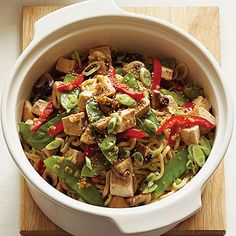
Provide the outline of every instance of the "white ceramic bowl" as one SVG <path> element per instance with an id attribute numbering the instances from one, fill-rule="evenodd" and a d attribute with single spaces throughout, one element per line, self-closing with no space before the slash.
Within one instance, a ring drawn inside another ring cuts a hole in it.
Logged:
<path id="1" fill-rule="evenodd" d="M 187 33 L 165 21 L 150 17 L 128 13 L 120 9 L 110 0 L 92 0 L 66 7 L 51 14 L 39 20 L 35 26 L 35 35 L 33 40 L 18 59 L 5 86 L 1 109 L 3 133 L 9 150 L 15 162 L 28 184 L 29 189 L 35 201 L 47 217 L 63 229 L 74 235 L 119 235 L 123 233 L 139 233 L 144 232 L 148 235 L 158 235 L 170 229 L 199 210 L 201 206 L 201 194 L 204 186 L 219 165 L 225 153 L 231 137 L 233 120 L 232 107 L 229 97 L 222 80 L 222 76 L 218 65 L 209 52 L 196 40 Z M 115 46 L 125 51 L 145 53 L 151 56 L 174 56 L 188 64 L 191 78 L 199 83 L 204 88 L 212 103 L 217 120 L 216 139 L 211 153 L 206 163 L 193 180 L 185 187 L 166 199 L 149 205 L 126 209 L 115 209 L 103 208 L 79 202 L 61 193 L 44 181 L 36 172 L 26 158 L 19 139 L 17 129 L 17 123 L 21 118 L 23 103 L 29 95 L 34 83 L 42 73 L 50 69 L 59 57 L 77 48 L 82 51 L 99 45 L 110 45 Z"/>

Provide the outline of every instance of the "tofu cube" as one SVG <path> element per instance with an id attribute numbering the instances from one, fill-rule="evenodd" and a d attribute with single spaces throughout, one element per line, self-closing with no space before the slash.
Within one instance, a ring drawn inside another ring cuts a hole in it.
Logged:
<path id="1" fill-rule="evenodd" d="M 202 107 L 197 107 L 199 108 L 194 108 L 192 115 L 197 115 L 204 118 L 214 125 L 216 125 L 216 120 L 214 116 L 208 111 L 204 108 Z"/>
<path id="2" fill-rule="evenodd" d="M 78 104 L 77 104 L 81 111 L 85 110 L 86 109 L 86 105 L 87 101 L 93 97 L 93 93 L 89 91 L 83 91 L 85 92 L 81 92 L 79 95 L 78 102 Z"/>
<path id="3" fill-rule="evenodd" d="M 94 140 L 92 131 L 90 126 L 88 125 L 85 130 L 82 134 L 80 140 L 82 142 L 89 145 L 94 144 L 97 142 Z"/>
<path id="4" fill-rule="evenodd" d="M 136 110 L 134 109 L 127 109 L 117 112 L 118 116 L 122 117 L 121 118 L 121 124 L 116 127 L 115 131 L 118 133 L 120 133 L 128 129 L 132 128 L 136 126 L 136 121 L 135 114 Z"/>
<path id="5" fill-rule="evenodd" d="M 94 48 L 89 50 L 89 63 L 96 61 L 99 61 L 101 66 L 100 67 L 97 72 L 99 74 L 103 74 L 103 75 L 107 74 L 109 67 L 110 66 L 112 61 L 110 49 L 109 47 L 97 47 L 99 48 Z"/>
<path id="6" fill-rule="evenodd" d="M 211 107 L 211 103 L 210 102 L 208 99 L 201 97 L 203 96 L 198 96 L 197 98 L 192 101 L 196 108 L 198 107 L 202 107 L 208 111 L 209 111 Z"/>
<path id="7" fill-rule="evenodd" d="M 32 108 L 32 113 L 36 114 L 36 115 L 40 116 L 40 115 L 44 110 L 48 103 L 48 102 L 41 99 L 40 99 L 36 102 L 35 103 Z"/>
<path id="8" fill-rule="evenodd" d="M 107 96 L 113 96 L 116 92 L 115 88 L 113 87 L 111 82 L 109 78 L 107 76 L 99 75 L 96 78 L 98 83 L 95 89 L 95 95 L 100 96 L 98 95 Z"/>
<path id="9" fill-rule="evenodd" d="M 123 197 L 132 197 L 134 194 L 133 180 L 132 173 L 126 174 L 125 178 L 118 177 L 114 172 L 115 171 L 111 171 L 110 180 L 110 191 L 111 195 L 113 195 Z"/>
<path id="10" fill-rule="evenodd" d="M 26 100 L 24 104 L 22 118 L 24 122 L 28 120 L 33 120 L 34 118 L 33 114 L 32 113 L 32 106 L 30 102 L 31 101 Z"/>
<path id="11" fill-rule="evenodd" d="M 56 69 L 58 71 L 66 74 L 71 72 L 75 69 L 76 65 L 76 62 L 73 60 L 63 58 L 59 58 L 57 62 Z"/>
<path id="12" fill-rule="evenodd" d="M 172 80 L 173 74 L 173 70 L 169 68 L 162 66 L 162 70 L 161 77 L 166 80 Z"/>
<path id="13" fill-rule="evenodd" d="M 78 136 L 80 136 L 82 133 L 84 129 L 85 121 L 85 114 L 84 112 L 80 112 L 80 113 L 73 114 L 66 117 L 62 118 L 62 122 L 64 127 L 64 132 L 69 135 Z"/>
<path id="14" fill-rule="evenodd" d="M 198 144 L 200 137 L 200 131 L 199 126 L 194 126 L 190 128 L 185 128 L 181 130 L 181 136 L 186 145 L 194 144 Z"/>

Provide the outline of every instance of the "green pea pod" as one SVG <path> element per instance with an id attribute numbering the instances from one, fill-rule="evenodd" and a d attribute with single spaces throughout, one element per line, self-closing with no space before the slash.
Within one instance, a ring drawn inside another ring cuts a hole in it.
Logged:
<path id="1" fill-rule="evenodd" d="M 116 137 L 114 134 L 102 135 L 100 134 L 92 127 L 93 132 L 95 138 L 101 151 L 108 161 L 112 163 L 112 162 L 116 160 L 118 156 L 119 148 L 115 145 L 116 141 Z M 100 106 L 96 100 L 97 99 L 91 98 L 86 104 L 86 110 L 89 122 L 91 125 L 92 126 L 93 124 L 95 122 L 100 119 L 104 116 L 104 113 L 101 111 Z"/>
<path id="2" fill-rule="evenodd" d="M 169 95 L 173 97 L 176 102 L 178 106 L 182 106 L 189 101 L 188 100 L 184 95 L 185 94 L 179 94 L 175 92 L 167 90 L 168 89 L 161 89 L 160 92 L 165 95 Z"/>
<path id="3" fill-rule="evenodd" d="M 74 74 L 67 74 L 64 78 L 64 80 L 62 81 L 67 82 L 71 82 L 76 79 L 76 75 Z"/>
<path id="4" fill-rule="evenodd" d="M 162 177 L 156 181 L 153 182 L 159 186 L 155 189 L 154 193 L 158 195 L 162 192 L 166 190 L 172 183 L 186 171 L 186 165 L 189 160 L 188 157 L 188 152 L 187 147 L 179 152 L 173 157 L 171 158 L 165 166 L 164 169 L 164 173 Z"/>
<path id="5" fill-rule="evenodd" d="M 86 187 L 81 188 L 80 183 L 80 174 L 81 170 L 69 160 L 59 156 L 52 156 L 43 161 L 44 162 L 46 167 L 58 175 L 58 177 L 62 180 L 72 189 L 86 202 L 90 204 L 100 206 L 104 206 L 103 200 L 101 195 L 98 191 L 96 187 L 91 183 L 87 183 Z"/>
<path id="6" fill-rule="evenodd" d="M 168 58 L 161 60 L 161 62 L 162 66 L 164 66 L 173 70 L 175 69 L 176 65 L 176 58 Z"/>
<path id="7" fill-rule="evenodd" d="M 95 154 L 94 156 L 90 157 L 90 158 L 92 169 L 89 169 L 86 165 L 86 163 L 83 167 L 81 172 L 81 176 L 87 177 L 91 177 L 99 175 L 103 174 L 102 173 L 110 168 L 110 162 L 100 154 Z"/>
<path id="8" fill-rule="evenodd" d="M 199 96 L 204 96 L 204 90 L 195 84 L 191 83 L 189 83 L 185 85 L 184 89 L 184 93 L 188 98 L 192 100 L 193 99 L 197 98 Z"/>
<path id="9" fill-rule="evenodd" d="M 146 127 L 144 124 L 145 119 L 149 120 L 150 121 L 154 124 L 156 125 L 157 129 L 160 127 L 160 123 L 157 119 L 155 115 L 153 114 L 152 110 L 149 110 L 146 114 L 144 118 L 140 119 L 139 118 L 136 120 L 137 128 L 140 129 L 146 133 L 147 133 L 152 137 L 158 139 L 156 140 L 161 140 L 164 136 L 164 134 L 157 135 L 156 133 Z"/>
<path id="10" fill-rule="evenodd" d="M 135 77 L 131 72 L 128 72 L 123 78 L 122 83 L 126 84 L 127 85 L 131 88 L 135 90 L 135 91 L 139 91 L 140 89 L 138 83 L 138 82 Z"/>
<path id="11" fill-rule="evenodd" d="M 91 125 L 100 119 L 104 116 L 104 114 L 101 109 L 99 103 L 95 100 L 97 99 L 92 98 L 91 99 L 87 101 L 86 106 L 86 110 L 89 121 Z"/>
<path id="12" fill-rule="evenodd" d="M 123 67 L 117 67 L 115 68 L 116 74 L 118 74 L 122 76 L 124 75 Z"/>
<path id="13" fill-rule="evenodd" d="M 29 138 L 33 135 L 34 132 L 32 130 L 31 132 L 30 125 L 23 122 L 20 122 L 18 123 L 19 133 L 25 142 L 29 144 L 28 142 Z"/>
<path id="14" fill-rule="evenodd" d="M 67 111 L 65 112 L 70 112 L 72 108 L 76 106 L 77 104 L 77 103 L 79 92 L 81 90 L 77 89 L 76 90 L 64 92 L 61 93 L 60 99 L 62 107 Z"/>
<path id="15" fill-rule="evenodd" d="M 68 112 L 70 112 L 71 109 L 77 105 L 77 99 L 80 91 L 79 89 L 75 89 L 77 90 L 63 92 L 61 93 L 60 100 L 62 107 Z M 72 74 L 67 74 L 64 78 L 64 82 L 71 82 L 76 79 L 76 75 Z"/>
<path id="16" fill-rule="evenodd" d="M 61 121 L 63 117 L 67 116 L 69 114 L 65 113 L 62 113 L 53 118 L 40 127 L 36 132 L 32 132 L 34 133 L 28 138 L 28 142 L 27 143 L 31 146 L 39 150 L 41 150 L 48 144 L 55 139 L 54 138 L 54 137 L 49 135 L 48 132 L 48 128 L 51 126 L 55 125 Z"/>
<path id="17" fill-rule="evenodd" d="M 152 110 L 149 110 L 146 114 L 145 118 L 149 120 L 157 126 L 158 129 L 160 127 L 160 123 L 157 119 L 157 117 L 153 114 Z"/>
<path id="18" fill-rule="evenodd" d="M 106 137 L 100 140 L 99 141 L 99 137 L 98 140 L 97 138 L 99 147 L 103 154 L 110 163 L 114 162 L 118 157 L 119 148 L 116 145 L 116 136 L 112 134 L 108 134 Z"/>

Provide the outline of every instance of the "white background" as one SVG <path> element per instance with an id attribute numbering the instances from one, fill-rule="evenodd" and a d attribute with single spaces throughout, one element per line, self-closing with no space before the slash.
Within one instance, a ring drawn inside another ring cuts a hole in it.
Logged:
<path id="1" fill-rule="evenodd" d="M 225 78 L 230 86 L 234 101 L 236 105 L 236 74 L 235 76 L 236 60 L 235 56 L 236 54 L 236 1 L 232 0 L 156 0 L 115 0 L 118 5 L 141 6 L 174 6 L 193 5 L 197 6 L 204 5 L 215 5 L 220 6 L 221 26 L 221 50 L 222 68 L 225 75 Z M 8 74 L 10 70 L 20 53 L 21 37 L 21 8 L 25 5 L 64 5 L 74 3 L 79 1 L 65 0 L 23 0 L 19 1 L 15 0 L 0 0 L 0 93 L 4 87 L 4 83 L 7 79 Z M 7 150 L 2 137 L 2 132 L 0 132 L 0 236 L 14 236 L 19 235 L 18 229 L 19 213 L 19 174 Z M 227 236 L 232 236 L 236 235 L 236 172 L 236 157 L 234 147 L 236 147 L 236 137 L 234 133 L 231 143 L 225 158 L 226 199 L 227 219 Z"/>

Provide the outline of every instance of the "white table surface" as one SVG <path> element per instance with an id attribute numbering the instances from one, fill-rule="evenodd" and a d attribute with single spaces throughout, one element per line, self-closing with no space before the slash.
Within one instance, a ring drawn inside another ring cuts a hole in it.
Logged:
<path id="1" fill-rule="evenodd" d="M 236 52 L 236 31 L 235 27 L 236 19 L 236 1 L 232 0 L 157 0 L 115 0 L 118 5 L 141 6 L 178 6 L 189 5 L 193 6 L 208 5 L 215 5 L 220 6 L 221 16 L 221 50 L 222 68 L 225 75 L 225 80 L 228 80 L 231 88 L 234 101 L 236 105 L 236 79 L 235 72 L 236 62 L 235 58 Z M 15 0 L 0 0 L 0 93 L 4 87 L 4 82 L 7 78 L 9 72 L 20 53 L 21 35 L 20 37 L 21 25 L 21 8 L 25 5 L 62 5 L 74 3 L 79 1 L 67 0 L 23 0 L 19 1 Z M 0 236 L 14 236 L 19 235 L 19 174 L 5 146 L 1 131 L 0 136 L 0 188 Z M 232 236 L 236 235 L 236 172 L 236 157 L 234 147 L 236 147 L 236 136 L 234 131 L 233 137 L 225 158 L 226 201 L 227 217 L 227 236 Z"/>

